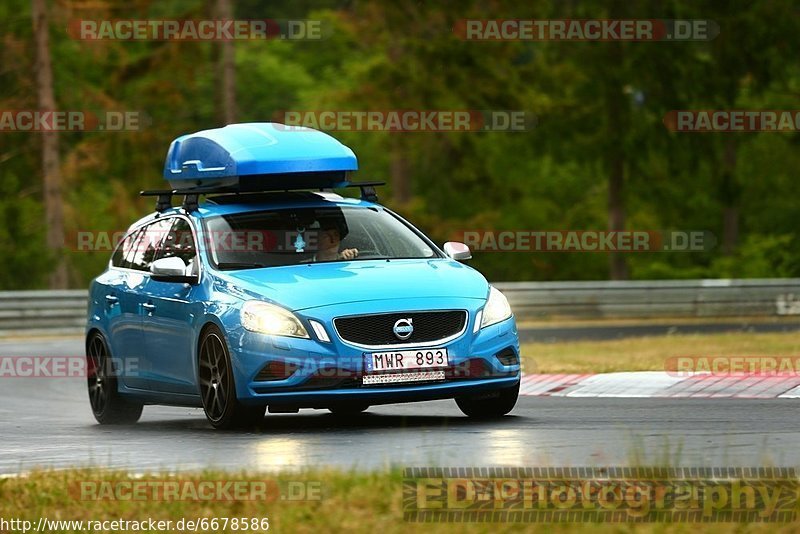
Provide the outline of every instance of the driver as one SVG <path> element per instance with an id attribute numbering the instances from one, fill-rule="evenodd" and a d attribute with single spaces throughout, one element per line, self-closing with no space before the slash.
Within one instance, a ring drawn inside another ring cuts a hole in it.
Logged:
<path id="1" fill-rule="evenodd" d="M 358 249 L 354 248 L 347 248 L 339 251 L 340 243 L 342 238 L 347 235 L 347 231 L 342 232 L 341 227 L 335 220 L 329 219 L 322 219 L 320 223 L 318 245 L 318 252 L 313 256 L 313 261 L 319 261 L 352 260 L 358 256 Z"/>

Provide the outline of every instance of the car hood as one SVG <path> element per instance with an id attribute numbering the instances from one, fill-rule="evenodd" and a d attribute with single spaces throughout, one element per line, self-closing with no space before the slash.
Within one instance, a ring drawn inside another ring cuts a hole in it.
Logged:
<path id="1" fill-rule="evenodd" d="M 488 294 L 488 282 L 480 273 L 460 263 L 447 259 L 415 260 L 369 260 L 299 265 L 223 272 L 219 276 L 221 280 L 233 285 L 254 298 L 262 298 L 276 303 L 292 310 L 297 310 L 359 301 L 396 299 L 450 297 L 485 299 Z"/>

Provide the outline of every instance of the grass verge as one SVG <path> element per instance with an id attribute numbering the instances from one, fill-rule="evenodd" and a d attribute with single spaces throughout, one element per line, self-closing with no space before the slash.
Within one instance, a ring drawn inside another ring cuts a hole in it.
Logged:
<path id="1" fill-rule="evenodd" d="M 629 338 L 619 340 L 566 342 L 548 344 L 526 343 L 521 348 L 525 373 L 601 373 L 631 371 L 664 371 L 667 359 L 671 357 L 685 357 L 776 356 L 795 357 L 800 356 L 800 337 L 795 333 L 745 333 L 738 332 L 721 334 L 676 335 L 653 337 Z"/>
<path id="2" fill-rule="evenodd" d="M 36 525 L 42 516 L 50 520 L 96 521 L 119 520 L 143 521 L 149 518 L 172 521 L 174 526 L 180 519 L 215 518 L 269 518 L 269 532 L 315 533 L 340 532 L 370 533 L 421 532 L 431 533 L 448 532 L 602 532 L 685 533 L 697 531 L 698 524 L 689 523 L 637 525 L 622 523 L 600 525 L 577 523 L 543 524 L 507 523 L 407 523 L 402 518 L 402 472 L 398 469 L 385 472 L 368 472 L 317 470 L 300 473 L 261 475 L 212 471 L 181 475 L 156 474 L 137 478 L 121 472 L 78 469 L 62 471 L 37 471 L 22 477 L 0 479 L 0 520 L 25 519 Z M 87 481 L 115 483 L 131 481 L 163 481 L 168 480 L 191 481 L 266 480 L 275 481 L 284 493 L 289 484 L 307 483 L 319 486 L 321 499 L 292 501 L 275 495 L 270 499 L 226 501 L 204 501 L 192 500 L 170 501 L 146 499 L 128 500 L 84 500 L 74 488 Z M 711 524 L 703 523 L 703 532 L 799 532 L 800 524 Z M 49 532 L 86 532 L 75 528 L 54 528 L 50 527 Z M 197 531 L 235 532 L 232 528 L 218 529 Z M 170 532 L 182 531 L 173 527 Z"/>

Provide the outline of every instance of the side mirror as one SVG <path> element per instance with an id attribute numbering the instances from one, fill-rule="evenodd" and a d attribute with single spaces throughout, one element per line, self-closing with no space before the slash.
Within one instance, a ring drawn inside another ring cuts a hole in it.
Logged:
<path id="1" fill-rule="evenodd" d="M 472 255 L 470 249 L 466 244 L 458 242 L 445 242 L 443 248 L 445 254 L 449 257 L 457 261 L 463 261 L 471 259 Z"/>
<path id="2" fill-rule="evenodd" d="M 177 257 L 169 257 L 167 258 L 161 258 L 152 262 L 150 266 L 151 278 L 156 281 L 179 283 L 197 283 L 197 276 L 187 275 L 187 266 L 181 258 Z"/>

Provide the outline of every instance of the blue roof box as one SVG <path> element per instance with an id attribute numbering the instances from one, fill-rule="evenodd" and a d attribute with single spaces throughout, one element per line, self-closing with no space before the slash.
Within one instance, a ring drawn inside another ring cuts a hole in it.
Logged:
<path id="1" fill-rule="evenodd" d="M 347 172 L 358 170 L 357 160 L 352 150 L 327 134 L 313 129 L 272 123 L 242 123 L 203 131 L 178 137 L 171 143 L 166 159 L 163 176 L 174 189 L 201 187 L 232 186 L 244 191 L 278 190 L 285 187 L 298 188 L 322 188 L 343 187 L 348 183 Z"/>

